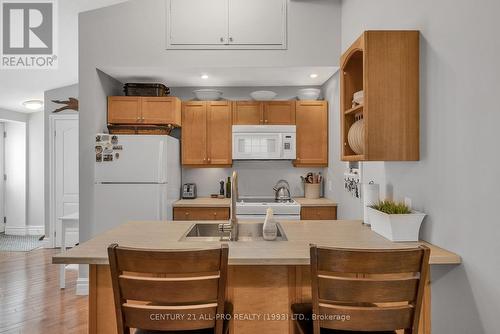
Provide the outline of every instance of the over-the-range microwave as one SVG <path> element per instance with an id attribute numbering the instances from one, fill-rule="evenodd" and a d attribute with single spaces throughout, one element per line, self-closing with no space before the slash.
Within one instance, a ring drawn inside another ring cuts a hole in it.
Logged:
<path id="1" fill-rule="evenodd" d="M 232 130 L 232 143 L 233 147 L 232 154 L 233 160 L 292 160 L 296 159 L 296 125 L 233 125 Z"/>

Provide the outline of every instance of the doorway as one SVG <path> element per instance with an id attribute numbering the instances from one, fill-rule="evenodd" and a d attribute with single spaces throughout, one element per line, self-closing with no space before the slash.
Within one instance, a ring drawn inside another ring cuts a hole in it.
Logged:
<path id="1" fill-rule="evenodd" d="M 60 114 L 58 115 L 50 115 L 49 122 L 49 129 L 50 137 L 49 141 L 50 179 L 50 200 L 49 227 L 52 247 L 61 247 L 61 217 L 78 212 L 79 208 L 79 174 L 78 170 L 79 158 L 78 135 L 78 114 Z M 68 228 L 66 238 L 66 245 L 73 245 L 78 243 L 78 228 Z"/>

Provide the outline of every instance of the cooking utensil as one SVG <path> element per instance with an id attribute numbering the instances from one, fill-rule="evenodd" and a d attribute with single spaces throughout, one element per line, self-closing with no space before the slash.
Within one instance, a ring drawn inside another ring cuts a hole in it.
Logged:
<path id="1" fill-rule="evenodd" d="M 275 199 L 279 201 L 290 201 L 291 199 L 289 183 L 285 180 L 279 180 L 273 188 L 275 192 Z"/>

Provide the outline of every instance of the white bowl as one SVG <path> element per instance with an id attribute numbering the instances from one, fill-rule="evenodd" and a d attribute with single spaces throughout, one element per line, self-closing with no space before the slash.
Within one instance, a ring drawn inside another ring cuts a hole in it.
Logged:
<path id="1" fill-rule="evenodd" d="M 253 100 L 260 101 L 273 100 L 277 95 L 278 94 L 272 91 L 255 91 L 251 93 L 250 94 L 250 95 Z"/>
<path id="2" fill-rule="evenodd" d="M 212 89 L 200 89 L 198 90 L 194 90 L 193 93 L 198 100 L 207 101 L 212 101 L 219 100 L 222 96 L 223 92 L 218 90 Z"/>
<path id="3" fill-rule="evenodd" d="M 297 93 L 297 96 L 299 100 L 316 100 L 319 98 L 320 94 L 320 89 L 312 88 L 308 88 L 304 89 L 300 89 Z"/>

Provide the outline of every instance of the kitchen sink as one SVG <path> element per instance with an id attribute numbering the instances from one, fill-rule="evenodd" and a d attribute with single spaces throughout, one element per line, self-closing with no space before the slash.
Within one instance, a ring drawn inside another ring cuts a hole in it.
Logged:
<path id="1" fill-rule="evenodd" d="M 219 232 L 218 225 L 220 224 L 193 224 L 185 234 L 181 237 L 180 241 L 219 241 L 223 232 Z M 260 241 L 264 240 L 262 235 L 263 233 L 263 223 L 240 223 L 238 226 L 239 233 L 238 234 L 238 241 Z M 277 222 L 278 231 L 276 241 L 287 241 L 287 238 L 281 225 Z"/>

